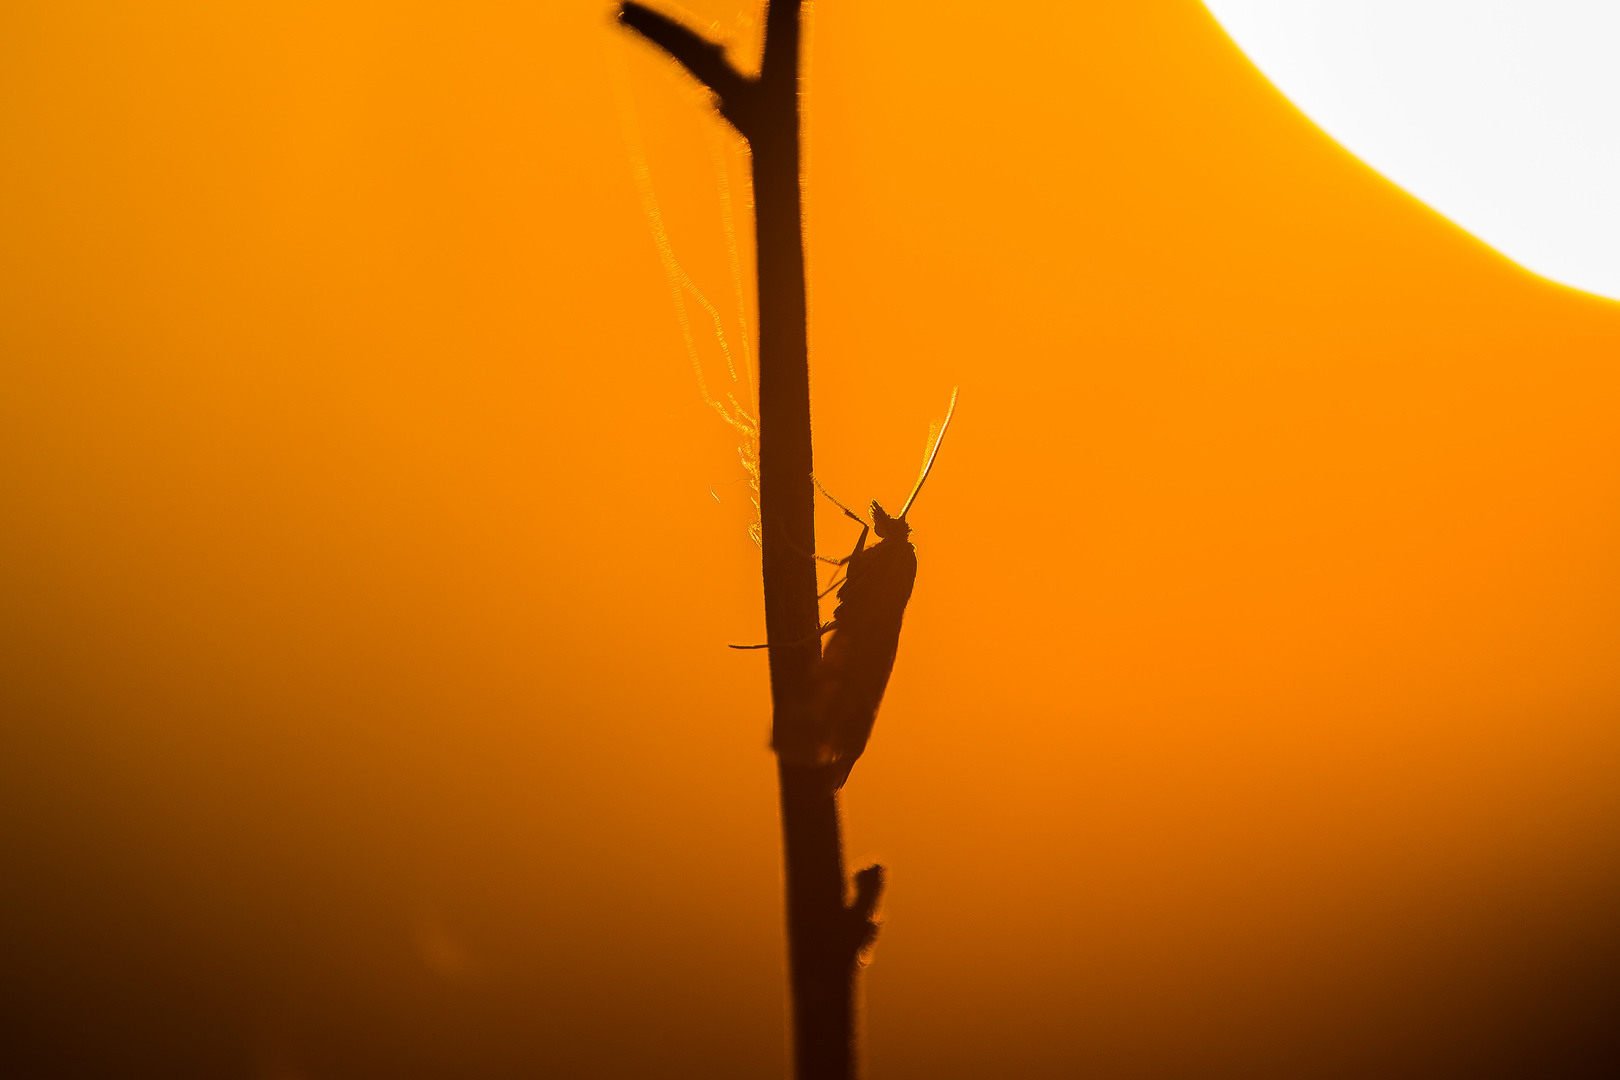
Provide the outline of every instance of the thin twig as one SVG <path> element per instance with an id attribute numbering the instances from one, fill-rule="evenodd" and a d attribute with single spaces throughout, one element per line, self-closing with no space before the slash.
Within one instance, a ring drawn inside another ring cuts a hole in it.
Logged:
<path id="1" fill-rule="evenodd" d="M 631 0 L 620 7 L 620 21 L 666 51 L 714 94 L 719 111 L 750 143 L 754 184 L 759 316 L 759 481 L 766 636 L 769 657 L 773 708 L 773 744 L 778 756 L 796 1076 L 801 1080 L 849 1080 L 854 1074 L 853 986 L 860 959 L 876 934 L 874 915 L 883 885 L 883 869 L 870 866 L 855 876 L 853 902 L 844 868 L 835 770 L 798 751 L 813 741 L 821 631 L 814 543 L 814 504 L 802 218 L 799 75 L 802 0 L 778 0 L 767 5 L 764 53 L 758 79 L 745 78 L 725 59 L 723 47 L 666 16 Z"/>

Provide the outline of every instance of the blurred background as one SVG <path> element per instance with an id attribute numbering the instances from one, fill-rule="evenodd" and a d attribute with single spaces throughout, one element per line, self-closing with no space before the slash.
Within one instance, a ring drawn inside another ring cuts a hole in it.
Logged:
<path id="1" fill-rule="evenodd" d="M 615 30 L 603 2 L 14 3 L 0 18 L 0 1072 L 17 1077 L 463 1078 L 781 1075 L 786 1059 L 777 825 L 764 658 L 724 647 L 762 639 L 757 556 L 737 436 L 702 399 L 745 384 L 752 297 L 744 152 L 671 63 Z M 1620 1048 L 1620 306 L 1531 276 L 1358 163 L 1272 89 L 1194 0 L 1009 9 L 899 2 L 816 4 L 807 62 L 807 205 L 817 474 L 845 502 L 903 499 L 953 385 L 962 404 L 913 522 L 922 567 L 883 715 L 844 799 L 851 860 L 882 859 L 893 875 L 862 1008 L 868 1074 L 881 1077 L 1551 1077 L 1612 1075 Z M 751 62 L 759 45 L 756 6 L 691 0 L 690 13 Z M 847 552 L 855 531 L 833 511 L 821 518 L 824 549 Z"/>

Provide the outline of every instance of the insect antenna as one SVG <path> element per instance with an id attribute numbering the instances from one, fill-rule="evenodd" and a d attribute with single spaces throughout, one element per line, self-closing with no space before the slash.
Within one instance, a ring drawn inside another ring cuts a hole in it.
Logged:
<path id="1" fill-rule="evenodd" d="M 917 497 L 929 474 L 953 415 L 959 388 L 954 388 L 946 416 L 933 442 L 933 447 L 927 458 L 916 483 L 898 516 L 896 520 L 903 520 Z"/>

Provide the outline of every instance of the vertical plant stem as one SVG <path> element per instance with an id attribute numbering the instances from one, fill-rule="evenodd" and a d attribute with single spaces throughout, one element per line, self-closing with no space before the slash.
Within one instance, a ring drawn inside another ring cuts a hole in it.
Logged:
<path id="1" fill-rule="evenodd" d="M 767 641 L 793 644 L 769 649 L 776 746 L 786 745 L 790 726 L 808 721 L 820 648 L 815 565 L 814 502 L 802 203 L 799 92 L 801 17 L 799 0 L 776 0 L 769 5 L 758 101 L 759 128 L 750 135 L 755 190 L 760 341 L 760 454 L 763 575 Z M 794 1056 L 798 1080 L 840 1080 L 852 1076 L 854 943 L 845 941 L 845 877 L 837 799 L 822 768 L 779 760 L 790 981 L 792 990 Z"/>
<path id="2" fill-rule="evenodd" d="M 794 1058 L 798 1080 L 842 1080 L 853 1075 L 854 1040 L 853 997 L 858 943 L 849 932 L 838 805 L 821 770 L 778 763 L 783 832 L 789 962 L 793 1004 Z"/>
<path id="3" fill-rule="evenodd" d="M 883 877 L 875 867 L 857 876 L 855 904 L 847 904 L 837 795 L 827 766 L 794 763 L 781 751 L 811 726 L 821 648 L 814 553 L 814 503 L 801 176 L 799 87 L 802 0 L 768 2 L 764 52 L 759 78 L 745 79 L 729 64 L 719 46 L 642 5 L 627 1 L 620 10 L 621 21 L 668 51 L 717 95 L 720 111 L 748 140 L 752 155 L 758 266 L 760 494 L 763 584 L 784 846 L 786 909 L 795 1071 L 799 1080 L 848 1080 L 853 1074 L 853 988 L 858 956 L 873 934 L 871 915 Z"/>

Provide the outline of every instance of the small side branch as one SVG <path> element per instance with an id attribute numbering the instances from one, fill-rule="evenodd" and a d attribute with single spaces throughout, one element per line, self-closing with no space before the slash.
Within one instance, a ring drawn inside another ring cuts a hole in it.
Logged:
<path id="1" fill-rule="evenodd" d="M 719 112 L 745 137 L 749 137 L 756 96 L 756 83 L 740 74 L 725 57 L 723 47 L 664 15 L 632 0 L 626 0 L 619 9 L 619 21 L 660 47 L 717 96 Z"/>
<path id="2" fill-rule="evenodd" d="M 867 951 L 875 940 L 879 928 L 875 916 L 885 880 L 885 872 L 883 866 L 874 864 L 857 872 L 854 877 L 855 894 L 853 902 L 846 910 L 850 919 L 855 955 L 858 959 Z"/>

